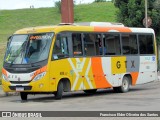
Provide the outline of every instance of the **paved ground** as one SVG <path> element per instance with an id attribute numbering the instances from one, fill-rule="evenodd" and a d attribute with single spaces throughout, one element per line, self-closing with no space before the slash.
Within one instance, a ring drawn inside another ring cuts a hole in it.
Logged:
<path id="1" fill-rule="evenodd" d="M 86 110 L 93 111 L 91 110 L 106 111 L 122 111 L 131 110 L 129 111 L 136 110 L 140 110 L 145 111 L 143 110 L 159 111 L 160 109 L 160 81 L 150 83 L 141 85 L 137 85 L 137 86 L 131 88 L 130 92 L 126 93 L 114 93 L 112 89 L 108 89 L 100 90 L 94 95 L 90 95 L 86 94 L 85 95 L 83 91 L 77 92 L 67 93 L 64 95 L 62 100 L 54 100 L 54 95 L 39 95 L 33 96 L 35 95 L 29 95 L 28 102 L 22 103 L 20 98 L 19 96 L 15 96 L 1 97 L 0 100 L 0 110 L 26 110 L 46 110 L 44 111 L 51 110 L 55 111 L 60 110 L 58 111 L 69 110 L 73 111 L 80 110 Z"/>
<path id="2" fill-rule="evenodd" d="M 15 96 L 19 95 L 19 93 L 13 92 L 11 92 L 7 93 L 3 92 L 2 87 L 2 85 L 0 85 L 0 97 L 4 97 L 13 96 L 17 95 Z"/>
<path id="3" fill-rule="evenodd" d="M 145 84 L 136 86 L 131 88 L 130 92 L 126 93 L 114 93 L 112 89 L 108 89 L 100 90 L 94 95 L 90 95 L 84 94 L 81 90 L 80 92 L 66 93 L 63 98 L 63 99 L 58 101 L 54 100 L 54 96 L 52 95 L 29 95 L 29 98 L 27 102 L 23 102 L 21 101 L 19 96 L 10 96 L 6 97 L 2 96 L 0 98 L 0 111 L 160 111 L 160 81 L 156 81 L 149 83 Z M 120 118 L 123 120 L 153 120 L 157 120 L 160 118 Z M 83 119 L 81 118 L 62 118 L 65 119 L 78 120 Z M 85 120 L 93 120 L 99 119 L 97 118 L 83 118 Z M 109 120 L 119 120 L 119 118 L 107 118 Z M 61 118 L 54 118 L 54 120 L 63 119 Z M 100 118 L 100 119 L 104 120 L 105 118 Z"/>

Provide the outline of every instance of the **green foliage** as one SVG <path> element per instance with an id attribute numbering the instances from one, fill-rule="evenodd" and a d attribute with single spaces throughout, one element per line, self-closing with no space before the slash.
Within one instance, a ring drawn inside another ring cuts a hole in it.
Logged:
<path id="1" fill-rule="evenodd" d="M 160 0 L 156 0 L 153 4 L 154 8 L 160 11 Z"/>
<path id="2" fill-rule="evenodd" d="M 117 13 L 117 21 L 121 22 L 127 26 L 136 27 L 144 27 L 143 22 L 144 17 L 145 19 L 145 1 L 143 0 L 114 0 L 114 5 L 120 10 Z M 148 0 L 148 16 L 151 17 L 152 21 L 152 25 L 150 27 L 154 29 L 157 35 L 160 35 L 160 28 L 159 30 L 160 22 L 160 0 Z"/>
<path id="3" fill-rule="evenodd" d="M 106 2 L 106 0 L 96 0 L 93 2 Z"/>
<path id="4" fill-rule="evenodd" d="M 56 9 L 57 7 L 58 13 L 61 13 L 61 1 L 56 1 L 55 4 Z"/>

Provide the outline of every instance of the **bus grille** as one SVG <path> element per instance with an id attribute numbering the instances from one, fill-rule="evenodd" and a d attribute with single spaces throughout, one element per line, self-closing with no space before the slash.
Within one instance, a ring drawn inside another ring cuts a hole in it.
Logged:
<path id="1" fill-rule="evenodd" d="M 9 81 L 13 84 L 27 84 L 31 82 L 32 81 Z"/>

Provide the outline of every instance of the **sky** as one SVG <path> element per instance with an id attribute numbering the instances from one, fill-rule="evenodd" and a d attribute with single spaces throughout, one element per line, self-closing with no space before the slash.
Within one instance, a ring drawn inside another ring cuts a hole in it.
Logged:
<path id="1" fill-rule="evenodd" d="M 9 9 L 16 9 L 31 8 L 29 7 L 33 5 L 35 7 L 33 8 L 48 7 L 52 7 L 54 6 L 54 2 L 56 1 L 60 1 L 58 0 L 0 0 L 0 10 Z M 76 4 L 85 3 L 91 3 L 96 0 L 75 0 L 76 2 Z"/>

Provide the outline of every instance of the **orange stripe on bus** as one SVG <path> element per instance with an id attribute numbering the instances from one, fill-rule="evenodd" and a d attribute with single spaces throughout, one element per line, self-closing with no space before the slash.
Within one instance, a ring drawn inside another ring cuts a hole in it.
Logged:
<path id="1" fill-rule="evenodd" d="M 102 65 L 101 58 L 93 58 L 91 59 L 92 63 L 92 70 L 94 77 L 95 75 L 94 79 L 96 86 L 96 88 L 103 88 L 112 87 L 108 82 L 104 75 L 103 68 L 102 70 Z"/>
<path id="2" fill-rule="evenodd" d="M 136 84 L 138 77 L 139 73 L 137 72 L 131 72 L 132 80 L 132 85 L 136 85 Z"/>
<path id="3" fill-rule="evenodd" d="M 39 74 L 45 72 L 47 70 L 47 66 L 45 66 L 41 68 L 37 70 L 36 70 L 32 78 L 32 79 Z"/>
<path id="4" fill-rule="evenodd" d="M 6 76 L 7 76 L 7 72 L 3 67 L 2 69 L 2 73 Z"/>
<path id="5" fill-rule="evenodd" d="M 97 32 L 107 32 L 111 30 L 115 30 L 119 32 L 132 32 L 129 28 L 125 27 L 94 27 L 94 31 Z"/>

